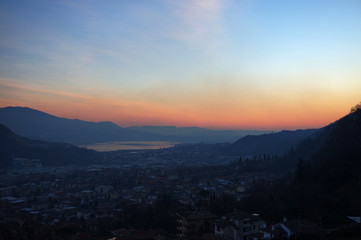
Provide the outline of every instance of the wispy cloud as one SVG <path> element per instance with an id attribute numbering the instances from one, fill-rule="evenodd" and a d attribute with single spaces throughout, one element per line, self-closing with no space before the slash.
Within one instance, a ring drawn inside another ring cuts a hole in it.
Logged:
<path id="1" fill-rule="evenodd" d="M 117 90 L 116 92 L 107 91 L 107 94 L 97 94 L 102 96 L 92 96 L 90 93 L 86 94 L 64 90 L 65 89 L 59 90 L 53 87 L 49 87 L 32 83 L 27 83 L 18 79 L 0 78 L 0 92 L 4 101 L 6 98 L 15 100 L 17 102 L 23 102 L 24 106 L 28 104 L 33 105 L 36 103 L 36 99 L 33 99 L 34 95 L 38 99 L 50 101 L 61 104 L 63 102 L 72 103 L 75 105 L 87 105 L 94 106 L 96 110 L 101 106 L 107 106 L 111 108 L 115 108 L 125 110 L 136 111 L 142 109 L 142 110 L 158 112 L 165 110 L 159 104 L 146 102 L 138 99 L 131 98 L 125 94 L 122 98 Z M 11 102 L 10 100 L 5 102 Z"/>
<path id="2" fill-rule="evenodd" d="M 225 0 L 187 0 L 183 1 L 165 1 L 171 13 L 176 17 L 177 24 L 173 26 L 169 30 L 170 37 L 188 44 L 206 45 L 210 43 L 217 44 L 223 33 L 224 29 L 222 21 L 222 16 L 225 5 Z"/>
<path id="3" fill-rule="evenodd" d="M 22 81 L 15 79 L 0 78 L 0 88 L 2 89 L 6 89 L 6 92 L 7 90 L 10 95 L 12 91 L 15 95 L 19 92 L 26 93 L 26 92 L 30 92 L 38 94 L 42 94 L 71 98 L 75 100 L 82 101 L 93 101 L 97 100 L 93 97 L 83 95 L 75 93 L 70 92 L 60 91 L 52 89 L 48 89 L 43 86 L 39 85 L 31 84 L 27 84 Z"/>

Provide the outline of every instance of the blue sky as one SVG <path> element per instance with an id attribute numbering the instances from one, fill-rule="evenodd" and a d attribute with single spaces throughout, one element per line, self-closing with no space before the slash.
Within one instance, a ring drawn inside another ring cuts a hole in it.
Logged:
<path id="1" fill-rule="evenodd" d="M 61 116 L 95 121 L 110 120 L 122 125 L 153 125 L 201 126 L 217 128 L 262 128 L 269 129 L 318 127 L 328 123 L 347 113 L 350 107 L 360 101 L 361 81 L 361 1 L 270 1 L 194 0 L 175 1 L 169 0 L 135 1 L 12 1 L 3 0 L 0 4 L 0 106 L 14 105 L 29 106 Z"/>

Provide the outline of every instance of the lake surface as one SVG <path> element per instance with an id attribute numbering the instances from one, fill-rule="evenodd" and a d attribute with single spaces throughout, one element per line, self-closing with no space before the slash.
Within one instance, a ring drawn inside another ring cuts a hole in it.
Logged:
<path id="1" fill-rule="evenodd" d="M 102 152 L 108 151 L 127 150 L 136 150 L 153 149 L 157 149 L 173 147 L 178 142 L 160 141 L 119 141 L 115 142 L 110 142 L 100 143 L 85 145 L 81 145 L 81 147 L 91 149 Z"/>

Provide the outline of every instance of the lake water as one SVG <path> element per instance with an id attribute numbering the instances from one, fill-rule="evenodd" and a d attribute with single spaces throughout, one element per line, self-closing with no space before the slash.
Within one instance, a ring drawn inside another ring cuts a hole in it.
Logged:
<path id="1" fill-rule="evenodd" d="M 102 152 L 108 151 L 127 150 L 136 150 L 153 149 L 157 149 L 173 147 L 178 142 L 158 141 L 119 141 L 115 142 L 110 142 L 100 143 L 85 145 L 81 145 L 81 147 L 91 149 Z"/>

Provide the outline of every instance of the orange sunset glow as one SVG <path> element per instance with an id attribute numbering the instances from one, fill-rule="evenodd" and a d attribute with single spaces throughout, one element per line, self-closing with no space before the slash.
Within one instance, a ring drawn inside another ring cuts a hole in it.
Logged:
<path id="1" fill-rule="evenodd" d="M 361 85 L 361 33 L 360 4 L 356 1 L 351 4 L 337 3 L 317 4 L 310 9 L 311 0 L 301 3 L 284 2 L 277 9 L 269 2 L 219 0 L 203 1 L 175 3 L 164 1 L 140 3 L 132 1 L 121 2 L 112 7 L 100 7 L 95 3 L 82 2 L 76 5 L 68 1 L 53 3 L 45 3 L 38 12 L 34 6 L 6 3 L 2 8 L 1 35 L 5 37 L 0 42 L 1 51 L 0 74 L 0 107 L 13 106 L 24 106 L 40 110 L 60 117 L 93 121 L 111 121 L 121 126 L 150 125 L 194 126 L 216 129 L 255 129 L 274 130 L 322 127 L 347 114 L 351 106 L 360 101 Z M 120 14 L 125 8 L 131 12 Z"/>

